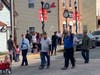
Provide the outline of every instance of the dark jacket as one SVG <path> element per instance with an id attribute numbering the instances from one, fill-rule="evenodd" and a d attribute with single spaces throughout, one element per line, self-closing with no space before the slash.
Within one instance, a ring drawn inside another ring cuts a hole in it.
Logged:
<path id="1" fill-rule="evenodd" d="M 10 51 L 14 49 L 13 40 L 11 39 L 10 38 L 7 42 L 8 50 Z"/>
<path id="2" fill-rule="evenodd" d="M 90 46 L 90 40 L 88 36 L 84 36 L 82 40 L 82 48 L 86 50 L 88 50 Z"/>
<path id="3" fill-rule="evenodd" d="M 52 45 L 57 45 L 57 41 L 58 39 L 57 35 L 52 35 Z"/>
<path id="4" fill-rule="evenodd" d="M 26 34 L 26 37 L 29 41 L 30 43 L 32 40 L 32 35 L 30 34 Z"/>

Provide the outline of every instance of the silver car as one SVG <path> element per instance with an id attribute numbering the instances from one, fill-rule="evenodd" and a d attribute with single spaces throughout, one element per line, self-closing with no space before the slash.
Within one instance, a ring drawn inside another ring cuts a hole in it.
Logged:
<path id="1" fill-rule="evenodd" d="M 96 45 L 99 45 L 100 47 L 100 30 L 99 30 L 92 32 L 92 35 L 95 37 Z"/>

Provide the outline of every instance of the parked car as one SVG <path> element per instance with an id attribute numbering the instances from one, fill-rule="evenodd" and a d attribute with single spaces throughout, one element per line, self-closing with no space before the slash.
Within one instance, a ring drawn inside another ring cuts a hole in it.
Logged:
<path id="1" fill-rule="evenodd" d="M 93 32 L 92 33 L 92 34 L 95 38 L 96 43 L 97 47 L 99 45 L 100 47 L 100 30 L 98 30 Z"/>
<path id="2" fill-rule="evenodd" d="M 96 46 L 96 41 L 94 36 L 90 33 L 87 34 L 90 39 L 90 48 L 95 48 Z"/>
<path id="3" fill-rule="evenodd" d="M 81 34 L 76 34 L 75 37 L 76 38 L 78 39 L 78 43 L 77 41 L 74 46 L 74 50 L 76 51 L 80 51 L 82 48 L 82 39 L 83 35 Z M 73 41 L 75 42 L 75 40 Z"/>
<path id="4" fill-rule="evenodd" d="M 74 48 L 76 52 L 77 51 L 83 50 L 82 49 L 82 41 L 83 35 L 82 34 L 79 34 L 75 35 L 79 41 L 79 43 L 78 41 Z M 90 48 L 95 48 L 96 46 L 95 42 L 95 38 L 92 34 L 88 33 L 87 35 L 90 39 Z"/>

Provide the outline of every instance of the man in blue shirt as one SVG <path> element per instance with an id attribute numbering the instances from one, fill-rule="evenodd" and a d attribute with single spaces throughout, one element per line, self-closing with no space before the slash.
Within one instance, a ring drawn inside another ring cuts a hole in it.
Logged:
<path id="1" fill-rule="evenodd" d="M 21 66 L 24 66 L 24 62 L 26 67 L 28 64 L 27 58 L 27 54 L 30 49 L 30 47 L 29 40 L 25 38 L 25 34 L 22 34 L 22 39 L 19 46 L 20 50 L 22 50 L 22 57 L 23 57 Z"/>
<path id="2" fill-rule="evenodd" d="M 74 37 L 72 33 L 71 34 L 71 30 L 67 31 L 66 32 L 64 35 L 64 54 L 65 64 L 63 68 L 62 69 L 62 70 L 66 70 L 68 68 L 69 64 L 69 59 L 71 61 L 72 67 L 73 69 L 75 67 L 75 63 L 74 54 L 73 43 L 73 39 Z"/>

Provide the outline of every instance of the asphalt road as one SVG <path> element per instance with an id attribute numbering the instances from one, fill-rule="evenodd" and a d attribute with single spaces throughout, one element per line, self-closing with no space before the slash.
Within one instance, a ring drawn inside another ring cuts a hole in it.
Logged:
<path id="1" fill-rule="evenodd" d="M 90 62 L 91 63 L 87 64 L 82 63 L 84 62 L 82 56 L 81 58 L 81 54 L 80 52 L 76 52 L 75 54 L 76 62 L 76 68 L 74 69 L 69 68 L 72 66 L 69 66 L 68 70 L 62 71 L 61 68 L 63 67 L 64 63 L 63 55 L 62 53 L 58 53 L 58 55 L 56 56 L 52 56 L 51 58 L 52 62 L 51 60 L 51 65 L 50 69 L 39 70 L 38 68 L 40 64 L 40 60 L 39 57 L 33 57 L 29 58 L 29 66 L 25 67 L 20 67 L 20 62 L 18 63 L 14 63 L 13 66 L 13 71 L 12 75 L 100 75 L 100 47 L 97 47 L 97 48 L 90 50 Z"/>

